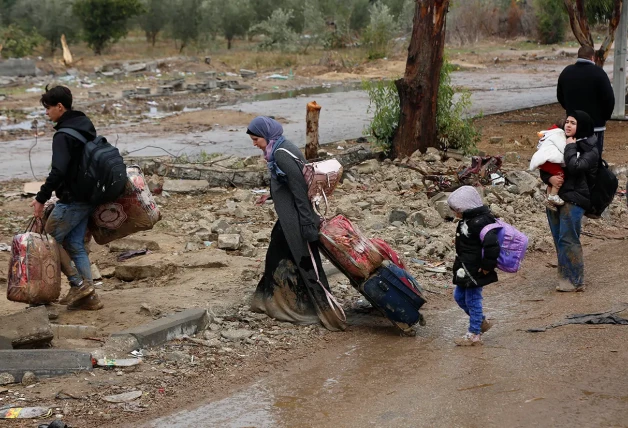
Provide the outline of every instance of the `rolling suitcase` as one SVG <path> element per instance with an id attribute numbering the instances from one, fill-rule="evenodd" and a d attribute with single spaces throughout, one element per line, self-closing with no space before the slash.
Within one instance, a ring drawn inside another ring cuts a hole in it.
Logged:
<path id="1" fill-rule="evenodd" d="M 381 266 L 370 278 L 359 285 L 358 289 L 366 298 L 377 309 L 397 327 L 407 334 L 413 333 L 412 326 L 418 323 L 425 326 L 425 321 L 419 310 L 426 302 L 420 286 L 411 275 L 390 261 L 384 261 Z"/>

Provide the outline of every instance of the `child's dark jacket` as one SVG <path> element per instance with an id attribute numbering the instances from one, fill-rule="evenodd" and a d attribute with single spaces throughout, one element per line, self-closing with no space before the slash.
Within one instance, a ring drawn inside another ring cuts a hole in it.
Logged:
<path id="1" fill-rule="evenodd" d="M 458 286 L 465 287 L 481 287 L 499 281 L 495 270 L 500 251 L 500 247 L 496 229 L 487 233 L 483 242 L 480 238 L 480 233 L 484 227 L 496 221 L 488 207 L 484 206 L 475 209 L 468 210 L 463 213 L 463 218 L 458 224 L 455 241 L 456 257 L 453 268 L 453 283 Z M 488 271 L 488 275 L 481 272 L 482 269 Z"/>

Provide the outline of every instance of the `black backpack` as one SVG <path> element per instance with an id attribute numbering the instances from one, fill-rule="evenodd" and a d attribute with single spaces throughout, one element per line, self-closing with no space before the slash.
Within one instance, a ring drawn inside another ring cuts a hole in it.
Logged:
<path id="1" fill-rule="evenodd" d="M 599 218 L 613 200 L 618 188 L 618 180 L 614 173 L 609 168 L 607 162 L 600 158 L 597 174 L 593 183 L 589 183 L 591 205 L 590 209 L 586 212 L 586 216 L 593 219 Z"/>
<path id="2" fill-rule="evenodd" d="M 117 148 L 113 146 L 101 135 L 89 142 L 80 132 L 70 128 L 61 128 L 56 132 L 61 132 L 69 135 L 84 143 L 83 154 L 78 168 L 77 181 L 77 190 L 81 199 L 95 205 L 112 202 L 119 198 L 124 192 L 127 181 L 126 166 Z"/>

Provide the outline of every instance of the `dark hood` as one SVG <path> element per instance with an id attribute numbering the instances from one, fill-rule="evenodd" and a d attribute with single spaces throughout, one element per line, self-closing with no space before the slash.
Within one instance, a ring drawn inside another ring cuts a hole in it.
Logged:
<path id="1" fill-rule="evenodd" d="M 593 121 L 590 116 L 585 112 L 580 110 L 576 110 L 572 112 L 568 112 L 568 116 L 571 116 L 575 118 L 577 122 L 577 128 L 575 136 L 575 140 L 587 138 L 594 134 L 594 126 Z"/>
<path id="2" fill-rule="evenodd" d="M 71 110 L 64 113 L 54 127 L 55 131 L 62 128 L 70 128 L 80 132 L 91 141 L 97 137 L 97 133 L 93 124 L 89 118 L 83 113 L 79 111 L 75 111 Z"/>
<path id="3" fill-rule="evenodd" d="M 485 205 L 480 207 L 464 211 L 463 215 L 463 219 L 471 219 L 477 217 L 481 215 L 489 214 L 493 215 L 492 214 L 488 206 Z"/>

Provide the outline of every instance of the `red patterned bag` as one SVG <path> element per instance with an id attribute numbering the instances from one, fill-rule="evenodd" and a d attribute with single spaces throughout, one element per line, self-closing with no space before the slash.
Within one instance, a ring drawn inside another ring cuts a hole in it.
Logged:
<path id="1" fill-rule="evenodd" d="M 382 239 L 378 238 L 372 238 L 370 241 L 377 249 L 384 259 L 390 261 L 402 269 L 407 269 L 402 259 L 390 246 L 387 242 Z"/>
<path id="2" fill-rule="evenodd" d="M 89 221 L 89 227 L 94 239 L 100 246 L 140 231 L 151 229 L 161 218 L 161 214 L 148 187 L 141 169 L 137 165 L 127 167 L 128 181 L 123 195 L 114 202 L 101 205 L 96 208 Z"/>
<path id="3" fill-rule="evenodd" d="M 368 238 L 363 235 L 358 228 L 351 223 L 348 219 L 341 215 L 337 215 L 328 221 L 323 222 L 320 229 L 320 241 L 326 251 L 342 269 L 345 273 L 354 279 L 359 282 L 367 278 L 382 264 L 383 258 L 381 254 Z"/>
<path id="4" fill-rule="evenodd" d="M 33 304 L 44 304 L 56 301 L 59 297 L 61 289 L 61 280 L 58 248 L 54 239 L 46 234 L 38 233 L 31 231 L 35 228 L 43 231 L 42 220 L 33 218 L 24 233 L 14 236 L 12 243 L 12 251 L 8 275 L 7 298 L 11 301 Z"/>

